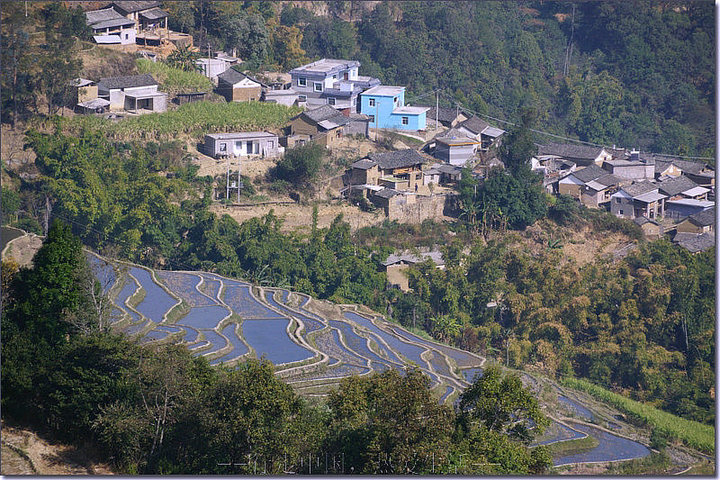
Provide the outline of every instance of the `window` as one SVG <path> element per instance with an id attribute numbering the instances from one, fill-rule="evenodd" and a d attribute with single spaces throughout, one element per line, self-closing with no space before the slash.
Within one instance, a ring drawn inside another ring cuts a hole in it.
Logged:
<path id="1" fill-rule="evenodd" d="M 303 87 L 307 85 L 307 79 L 304 77 L 298 77 L 298 86 L 302 86 Z"/>
<path id="2" fill-rule="evenodd" d="M 394 97 L 393 102 L 395 104 L 397 104 L 398 100 L 398 98 L 396 97 Z"/>
<path id="3" fill-rule="evenodd" d="M 409 117 L 405 116 L 403 116 L 402 118 L 401 116 L 401 121 L 402 125 L 408 125 L 409 123 Z"/>
<path id="4" fill-rule="evenodd" d="M 621 199 L 620 197 L 616 197 L 616 203 L 619 203 L 617 204 L 621 203 Z"/>
<path id="5" fill-rule="evenodd" d="M 242 143 L 244 143 L 240 140 L 239 140 L 235 142 L 235 149 L 237 150 L 241 150 L 242 148 Z"/>
<path id="6" fill-rule="evenodd" d="M 333 97 L 329 97 L 328 100 L 328 105 L 335 105 L 336 103 L 336 99 Z"/>
<path id="7" fill-rule="evenodd" d="M 270 140 L 272 141 L 268 141 L 268 148 L 270 149 L 274 149 L 274 141 Z"/>
<path id="8" fill-rule="evenodd" d="M 298 101 L 301 102 L 306 102 L 307 100 L 307 99 L 306 95 L 299 95 L 298 97 Z"/>
<path id="9" fill-rule="evenodd" d="M 222 152 L 226 152 L 227 150 L 227 144 L 225 143 L 220 143 L 219 151 Z"/>
<path id="10" fill-rule="evenodd" d="M 337 75 L 335 73 L 332 77 L 334 80 L 337 79 Z"/>
<path id="11" fill-rule="evenodd" d="M 320 92 L 323 90 L 323 86 L 322 82 L 314 82 L 314 91 L 316 92 Z"/>
<path id="12" fill-rule="evenodd" d="M 375 105 L 375 100 L 374 98 L 370 98 L 369 101 L 369 105 L 370 107 L 374 107 Z"/>
<path id="13" fill-rule="evenodd" d="M 370 119 L 370 123 L 374 123 L 375 121 L 375 116 L 373 115 L 369 115 Z"/>
<path id="14" fill-rule="evenodd" d="M 352 98 L 352 106 L 356 106 L 356 100 L 357 100 L 356 98 Z"/>
<path id="15" fill-rule="evenodd" d="M 624 212 L 621 208 L 619 211 L 620 216 L 621 215 L 625 214 L 624 213 Z"/>

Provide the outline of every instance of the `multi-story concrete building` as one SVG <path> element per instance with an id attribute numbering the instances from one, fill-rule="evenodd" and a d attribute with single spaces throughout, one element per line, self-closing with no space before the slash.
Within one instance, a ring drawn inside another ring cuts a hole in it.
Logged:
<path id="1" fill-rule="evenodd" d="M 361 62 L 336 59 L 322 59 L 294 69 L 290 71 L 292 88 L 298 93 L 298 102 L 311 108 L 329 104 L 339 110 L 348 109 L 353 112 L 359 112 L 357 98 L 360 93 L 372 87 L 380 85 L 380 81 L 376 78 L 358 75 L 358 70 Z"/>
<path id="2" fill-rule="evenodd" d="M 405 106 L 405 87 L 399 86 L 386 86 L 380 85 L 369 89 L 361 94 L 361 113 L 368 115 L 370 119 L 370 128 L 376 128 L 406 130 L 426 130 L 426 112 L 430 109 L 426 107 L 413 107 Z"/>

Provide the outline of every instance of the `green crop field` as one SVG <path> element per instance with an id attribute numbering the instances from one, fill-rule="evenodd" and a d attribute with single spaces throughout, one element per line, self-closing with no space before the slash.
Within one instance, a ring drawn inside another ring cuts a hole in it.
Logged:
<path id="1" fill-rule="evenodd" d="M 280 128 L 286 125 L 291 117 L 300 112 L 300 108 L 261 102 L 224 103 L 194 102 L 183 105 L 172 111 L 134 116 L 115 121 L 96 116 L 77 116 L 63 120 L 63 129 L 75 134 L 84 129 L 99 130 L 110 138 L 117 140 L 145 139 L 160 140 L 171 140 L 182 134 L 190 135 L 200 139 L 205 134 L 210 133 L 236 131 L 251 131 Z"/>
<path id="2" fill-rule="evenodd" d="M 153 62 L 147 59 L 142 58 L 135 61 L 140 74 L 150 73 L 159 83 L 159 90 L 170 93 L 200 91 L 208 92 L 212 90 L 213 86 L 211 80 L 198 72 L 191 72 L 171 67 L 164 63 L 160 62 Z"/>
<path id="3" fill-rule="evenodd" d="M 572 378 L 566 378 L 561 381 L 565 386 L 583 391 L 638 418 L 652 427 L 663 429 L 672 437 L 679 440 L 688 446 L 709 453 L 715 452 L 715 432 L 712 426 L 685 419 L 637 401 L 629 399 L 584 380 Z"/>

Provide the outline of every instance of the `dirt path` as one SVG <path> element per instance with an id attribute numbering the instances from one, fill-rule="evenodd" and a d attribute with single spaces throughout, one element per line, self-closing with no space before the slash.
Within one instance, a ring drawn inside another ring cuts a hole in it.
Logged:
<path id="1" fill-rule="evenodd" d="M 42 244 L 43 238 L 34 234 L 27 234 L 11 241 L 2 252 L 3 259 L 12 258 L 21 266 L 30 266 L 32 262 L 33 257 Z"/>
<path id="2" fill-rule="evenodd" d="M 107 465 L 94 462 L 90 460 L 87 451 L 47 440 L 28 430 L 2 425 L 2 464 L 0 474 L 7 475 L 108 475 L 115 473 Z M 18 450 L 24 453 L 19 455 Z"/>

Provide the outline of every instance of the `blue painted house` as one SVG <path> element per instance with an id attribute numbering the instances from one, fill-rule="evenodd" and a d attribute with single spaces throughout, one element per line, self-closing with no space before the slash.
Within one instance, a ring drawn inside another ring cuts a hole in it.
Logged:
<path id="1" fill-rule="evenodd" d="M 386 86 L 380 85 L 369 89 L 361 94 L 361 113 L 368 115 L 370 119 L 369 127 L 374 128 L 394 129 L 414 131 L 426 129 L 426 113 L 430 107 L 415 107 L 405 106 L 404 99 L 405 87 L 397 86 Z"/>

